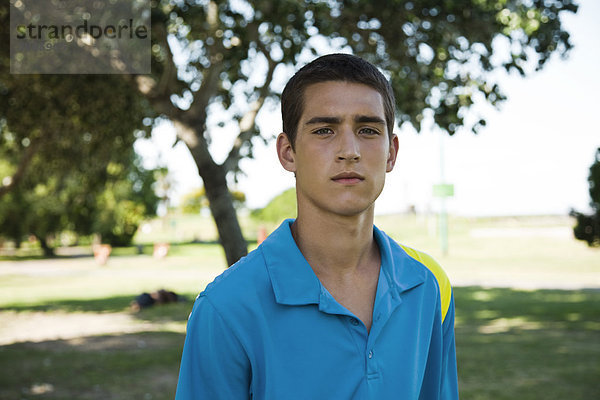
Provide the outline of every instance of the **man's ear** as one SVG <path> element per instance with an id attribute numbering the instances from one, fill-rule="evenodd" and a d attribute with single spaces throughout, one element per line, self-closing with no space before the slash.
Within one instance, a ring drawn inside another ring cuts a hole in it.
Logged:
<path id="1" fill-rule="evenodd" d="M 393 169 L 395 165 L 399 147 L 399 143 L 398 138 L 396 134 L 392 134 L 392 139 L 390 145 L 388 157 L 386 165 L 386 172 L 391 172 Z"/>
<path id="2" fill-rule="evenodd" d="M 295 157 L 295 153 L 292 147 L 292 145 L 286 133 L 283 132 L 278 135 L 276 143 L 278 157 L 280 162 L 284 169 L 290 172 L 296 172 Z"/>

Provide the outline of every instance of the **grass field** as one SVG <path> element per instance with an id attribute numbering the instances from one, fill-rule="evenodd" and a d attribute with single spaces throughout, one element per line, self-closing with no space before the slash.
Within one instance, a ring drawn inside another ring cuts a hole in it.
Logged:
<path id="1" fill-rule="evenodd" d="M 172 399 L 174 394 L 180 355 L 185 333 L 185 322 L 195 295 L 224 268 L 222 250 L 215 244 L 176 244 L 193 240 L 209 241 L 214 239 L 214 226 L 207 220 L 181 217 L 173 221 L 155 221 L 137 239 L 142 245 L 174 238 L 168 258 L 156 259 L 149 255 L 150 245 L 138 256 L 136 248 L 116 249 L 105 266 L 97 265 L 91 257 L 61 257 L 45 261 L 31 256 L 23 262 L 13 255 L 0 260 L 0 371 L 0 399 Z M 591 249 L 570 237 L 571 220 L 565 217 L 477 219 L 452 218 L 450 222 L 450 252 L 442 256 L 435 234 L 435 219 L 418 216 L 389 216 L 377 218 L 377 225 L 403 243 L 429 252 L 443 264 L 455 285 L 456 307 L 456 330 L 461 399 L 597 399 L 600 395 L 600 249 Z M 187 296 L 187 302 L 156 307 L 136 313 L 129 310 L 129 303 L 142 291 L 153 291 L 163 287 Z M 256 234 L 257 224 L 244 223 L 245 233 L 250 239 Z"/>

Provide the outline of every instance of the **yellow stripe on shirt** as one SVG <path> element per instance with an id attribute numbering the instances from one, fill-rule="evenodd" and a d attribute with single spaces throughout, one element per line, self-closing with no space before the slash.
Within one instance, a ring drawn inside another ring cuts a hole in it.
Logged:
<path id="1" fill-rule="evenodd" d="M 432 257 L 425 253 L 400 244 L 400 245 L 406 252 L 410 256 L 424 265 L 433 273 L 437 280 L 440 290 L 442 317 L 442 323 L 444 320 L 449 308 L 452 292 L 452 288 L 448 277 L 442 268 Z"/>

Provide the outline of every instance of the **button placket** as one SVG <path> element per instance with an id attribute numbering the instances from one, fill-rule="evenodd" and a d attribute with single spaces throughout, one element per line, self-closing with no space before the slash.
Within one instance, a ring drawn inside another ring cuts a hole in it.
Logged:
<path id="1" fill-rule="evenodd" d="M 367 379 L 369 380 L 378 379 L 379 377 L 378 364 L 375 359 L 373 349 L 370 349 L 367 354 L 367 370 L 366 368 L 367 375 Z"/>

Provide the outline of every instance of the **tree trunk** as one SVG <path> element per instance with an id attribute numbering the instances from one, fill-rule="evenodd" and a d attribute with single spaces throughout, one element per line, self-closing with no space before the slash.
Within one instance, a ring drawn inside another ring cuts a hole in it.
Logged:
<path id="1" fill-rule="evenodd" d="M 199 174 L 203 181 L 206 194 L 213 219 L 217 227 L 220 243 L 224 250 L 228 266 L 230 266 L 247 254 L 247 243 L 243 236 L 226 180 L 227 170 L 224 164 L 217 164 L 213 159 L 208 148 L 208 144 L 203 134 L 205 128 L 206 114 L 206 108 L 199 107 L 193 110 L 189 110 L 181 119 L 171 118 L 178 136 L 188 147 L 198 169 Z"/>
<path id="2" fill-rule="evenodd" d="M 220 243 L 223 247 L 229 267 L 247 254 L 247 244 L 242 234 L 226 179 L 228 170 L 226 165 L 215 163 L 210 153 L 204 134 L 206 129 L 207 109 L 211 100 L 218 93 L 220 81 L 219 76 L 224 69 L 223 61 L 215 57 L 225 50 L 220 40 L 209 47 L 211 66 L 202 73 L 202 83 L 200 89 L 196 91 L 190 108 L 184 111 L 175 106 L 171 100 L 172 93 L 178 93 L 183 83 L 178 79 L 177 72 L 167 39 L 167 32 L 163 21 L 153 20 L 153 34 L 169 54 L 166 59 L 166 67 L 159 81 L 141 77 L 135 80 L 136 89 L 149 99 L 154 109 L 160 114 L 167 116 L 175 126 L 178 138 L 184 142 L 190 151 L 203 181 L 212 216 L 217 227 Z M 214 34 L 219 28 L 216 20 L 209 23 L 210 35 Z M 268 89 L 269 80 L 264 86 Z"/>
<path id="3" fill-rule="evenodd" d="M 218 230 L 220 242 L 224 250 L 228 265 L 230 266 L 247 254 L 247 243 L 243 236 L 234 206 L 232 198 L 227 185 L 225 168 L 221 165 L 213 163 L 208 169 L 205 163 L 201 169 L 198 165 L 200 174 L 203 180 L 207 198 L 209 202 L 211 213 Z"/>
<path id="4" fill-rule="evenodd" d="M 44 256 L 47 257 L 53 257 L 55 256 L 54 251 L 54 249 L 49 246 L 45 238 L 38 235 L 38 239 L 40 242 L 41 247 L 43 251 Z"/>

